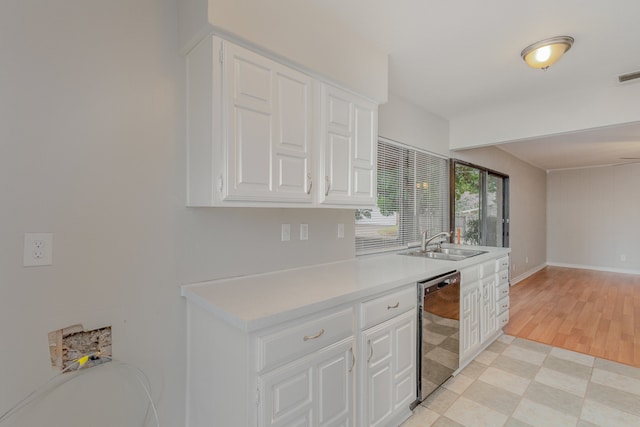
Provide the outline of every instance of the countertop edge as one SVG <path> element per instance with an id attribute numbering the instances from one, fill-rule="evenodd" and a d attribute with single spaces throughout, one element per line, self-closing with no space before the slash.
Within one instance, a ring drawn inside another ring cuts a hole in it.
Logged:
<path id="1" fill-rule="evenodd" d="M 249 333 L 257 331 L 307 315 L 317 312 L 349 304 L 411 284 L 427 278 L 477 265 L 504 254 L 510 254 L 510 248 L 473 247 L 489 251 L 487 253 L 452 264 L 451 261 L 438 261 L 428 264 L 435 267 L 423 273 L 408 274 L 387 282 L 382 282 L 372 286 L 347 291 L 328 298 L 250 319 L 245 319 L 223 308 L 212 301 L 199 295 L 195 290 L 204 287 L 211 287 L 241 281 L 259 280 L 265 277 L 272 277 L 299 272 L 312 272 L 316 269 L 342 265 L 356 265 L 376 256 L 382 259 L 387 256 L 394 256 L 398 254 L 376 255 L 324 264 L 315 265 L 245 276 L 239 276 L 228 278 L 181 285 L 180 294 L 188 301 L 244 332 Z"/>

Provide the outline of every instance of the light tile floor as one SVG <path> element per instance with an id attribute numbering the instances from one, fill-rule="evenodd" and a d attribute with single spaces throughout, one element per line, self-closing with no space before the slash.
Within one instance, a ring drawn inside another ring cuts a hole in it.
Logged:
<path id="1" fill-rule="evenodd" d="M 484 427 L 557 426 L 590 427 L 595 426 L 640 427 L 640 369 L 504 334 L 455 377 L 450 379 L 414 410 L 414 414 L 401 427 Z"/>

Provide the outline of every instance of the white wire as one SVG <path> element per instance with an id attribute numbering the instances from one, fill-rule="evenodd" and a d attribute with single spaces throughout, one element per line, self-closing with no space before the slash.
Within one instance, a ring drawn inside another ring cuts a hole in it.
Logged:
<path id="1" fill-rule="evenodd" d="M 143 389 L 149 401 L 150 406 L 152 409 L 156 423 L 156 427 L 160 427 L 159 417 L 157 411 L 157 409 L 150 392 L 150 388 L 144 383 L 140 377 L 141 375 L 148 383 L 149 380 L 145 373 L 139 368 L 137 366 L 108 357 L 111 360 L 119 364 L 134 370 L 137 373 L 136 378 Z M 144 419 L 146 420 L 148 413 L 148 409 Z"/>
<path id="2" fill-rule="evenodd" d="M 138 382 L 143 389 L 149 401 L 149 404 L 152 409 L 156 423 L 156 427 L 160 427 L 160 424 L 156 406 L 151 395 L 150 387 L 141 380 L 140 376 L 146 379 L 147 383 L 149 382 L 148 378 L 144 372 L 139 368 L 129 363 L 119 361 L 109 356 L 100 356 L 97 352 L 84 356 L 74 361 L 59 373 L 49 379 L 33 390 L 26 396 L 15 404 L 8 410 L 0 416 L 0 424 L 1 424 L 30 403 L 32 399 L 36 397 L 43 392 L 45 387 L 68 371 L 77 366 L 78 368 L 76 372 L 84 372 L 80 368 L 84 363 L 80 364 L 79 360 L 86 356 L 91 357 L 98 356 L 98 360 L 110 360 L 118 364 L 130 368 L 140 375 L 135 376 Z M 77 374 L 67 379 L 65 383 L 77 377 Z M 148 408 L 144 419 L 145 425 L 148 415 Z"/>

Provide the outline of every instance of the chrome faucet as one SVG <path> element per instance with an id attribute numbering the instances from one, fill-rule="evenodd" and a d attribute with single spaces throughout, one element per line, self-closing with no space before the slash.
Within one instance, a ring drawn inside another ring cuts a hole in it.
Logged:
<path id="1" fill-rule="evenodd" d="M 429 243 L 439 237 L 445 237 L 449 238 L 450 237 L 452 233 L 450 232 L 441 232 L 429 238 L 427 238 L 427 231 L 424 231 L 422 234 L 421 251 L 425 252 Z M 441 244 L 441 242 L 438 243 Z"/>

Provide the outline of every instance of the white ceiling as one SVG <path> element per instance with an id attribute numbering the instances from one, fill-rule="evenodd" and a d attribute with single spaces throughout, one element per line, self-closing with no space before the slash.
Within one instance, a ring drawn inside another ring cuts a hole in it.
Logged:
<path id="1" fill-rule="evenodd" d="M 606 88 L 615 85 L 639 85 L 640 80 L 619 84 L 618 75 L 640 70 L 640 1 L 636 0 L 486 0 L 309 0 L 332 13 L 357 33 L 371 40 L 389 54 L 389 91 L 445 119 L 454 119 L 471 111 L 524 99 L 538 99 L 562 91 L 579 91 L 583 88 Z M 510 143 L 499 147 L 545 170 L 594 166 L 621 163 L 620 157 L 640 157 L 640 121 L 632 125 L 611 127 Z M 575 45 L 559 62 L 546 71 L 528 68 L 520 56 L 521 49 L 541 39 L 566 34 L 575 38 Z"/>

